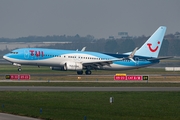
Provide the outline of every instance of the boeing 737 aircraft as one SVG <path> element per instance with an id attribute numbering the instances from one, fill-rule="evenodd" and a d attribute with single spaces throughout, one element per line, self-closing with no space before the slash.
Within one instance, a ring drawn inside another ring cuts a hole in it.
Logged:
<path id="1" fill-rule="evenodd" d="M 13 65 L 18 66 L 18 71 L 21 71 L 21 65 L 34 65 L 39 67 L 40 66 L 48 66 L 53 70 L 72 70 L 77 71 L 77 74 L 83 74 L 83 70 L 86 69 L 85 74 L 89 75 L 91 74 L 91 70 L 95 69 L 108 70 L 126 70 L 140 68 L 149 66 L 160 62 L 161 59 L 166 59 L 169 57 L 159 58 L 158 57 L 158 56 L 163 40 L 165 34 L 166 28 L 165 26 L 160 26 L 154 33 L 140 48 L 141 49 L 136 48 L 131 52 L 120 54 L 111 54 L 107 53 L 91 52 L 85 51 L 85 47 L 84 49 L 80 51 L 76 50 L 63 50 L 55 49 L 33 48 L 23 48 L 14 50 L 11 52 L 3 56 L 4 59 L 12 63 Z"/>

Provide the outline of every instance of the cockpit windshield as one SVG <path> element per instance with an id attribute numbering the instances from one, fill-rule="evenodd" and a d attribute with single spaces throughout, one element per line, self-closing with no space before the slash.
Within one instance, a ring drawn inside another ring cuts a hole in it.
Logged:
<path id="1" fill-rule="evenodd" d="M 18 52 L 9 52 L 12 54 L 18 54 Z"/>

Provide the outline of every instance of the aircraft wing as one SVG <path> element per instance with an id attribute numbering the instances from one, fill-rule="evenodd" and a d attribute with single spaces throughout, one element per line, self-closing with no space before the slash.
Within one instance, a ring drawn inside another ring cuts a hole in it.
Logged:
<path id="1" fill-rule="evenodd" d="M 112 59 L 114 60 L 108 60 L 96 62 L 98 61 L 95 62 L 93 62 L 83 63 L 84 68 L 85 67 L 90 67 L 95 69 L 102 66 L 107 65 L 109 65 L 113 63 L 113 61 L 117 61 L 122 59 Z"/>
<path id="2" fill-rule="evenodd" d="M 113 63 L 113 61 L 116 61 L 128 59 L 136 63 L 133 58 L 138 48 L 137 46 L 132 53 L 131 51 L 131 54 L 126 58 L 121 58 L 109 60 L 105 61 L 107 60 L 103 61 L 99 62 L 101 61 L 95 62 L 83 63 L 84 68 L 85 67 L 89 67 L 96 68 L 106 65 L 109 65 Z"/>
<path id="3" fill-rule="evenodd" d="M 94 69 L 98 69 L 97 68 L 105 65 L 109 65 L 112 64 L 112 61 L 105 61 L 107 62 L 103 61 L 105 62 L 95 62 L 87 63 L 83 63 L 83 66 L 87 68 L 89 67 Z"/>

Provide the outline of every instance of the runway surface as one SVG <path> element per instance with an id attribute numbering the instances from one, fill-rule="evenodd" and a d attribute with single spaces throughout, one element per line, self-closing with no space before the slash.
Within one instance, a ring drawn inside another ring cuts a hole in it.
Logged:
<path id="1" fill-rule="evenodd" d="M 86 75 L 81 75 L 73 74 L 71 75 L 67 74 L 63 74 L 55 73 L 51 74 L 45 73 L 47 74 L 43 73 L 32 73 L 29 75 L 34 76 L 44 76 L 42 77 L 51 76 L 72 76 L 76 77 L 80 76 L 81 77 L 85 76 L 88 77 L 86 76 L 90 77 L 103 76 L 112 76 L 112 77 L 116 74 L 107 74 L 109 75 L 105 74 L 104 75 L 102 74 L 98 74 L 94 75 L 96 74 Z M 180 74 L 147 74 L 150 76 L 180 76 Z M 4 76 L 7 74 L 0 74 L 0 76 Z M 7 75 L 9 75 L 8 73 Z"/>
<path id="2" fill-rule="evenodd" d="M 39 120 L 41 119 L 32 118 L 23 116 L 11 115 L 13 114 L 0 113 L 0 120 Z"/>
<path id="3" fill-rule="evenodd" d="M 40 86 L 0 86 L 0 91 L 42 91 L 46 92 L 57 91 L 180 91 L 180 87 L 56 87 Z"/>

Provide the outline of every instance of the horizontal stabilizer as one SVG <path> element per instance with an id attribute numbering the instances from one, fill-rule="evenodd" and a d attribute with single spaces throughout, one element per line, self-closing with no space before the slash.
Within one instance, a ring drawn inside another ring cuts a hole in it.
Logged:
<path id="1" fill-rule="evenodd" d="M 167 57 L 161 57 L 148 59 L 149 61 L 154 60 L 159 60 L 168 59 L 175 58 L 173 56 L 169 56 Z"/>

